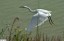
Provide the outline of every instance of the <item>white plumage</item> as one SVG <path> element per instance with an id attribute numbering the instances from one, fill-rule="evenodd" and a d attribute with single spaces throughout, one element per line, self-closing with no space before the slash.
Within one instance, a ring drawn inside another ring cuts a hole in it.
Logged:
<path id="1" fill-rule="evenodd" d="M 51 14 L 50 13 L 52 12 L 44 9 L 40 9 L 32 10 L 27 6 L 23 6 L 23 8 L 25 8 L 29 9 L 30 12 L 34 13 L 34 14 L 29 25 L 27 29 L 28 32 L 31 32 L 33 28 L 41 25 L 46 21 L 49 19 L 49 23 L 51 24 L 53 23 L 51 17 Z M 51 22 L 52 22 L 52 23 L 51 23 Z"/>

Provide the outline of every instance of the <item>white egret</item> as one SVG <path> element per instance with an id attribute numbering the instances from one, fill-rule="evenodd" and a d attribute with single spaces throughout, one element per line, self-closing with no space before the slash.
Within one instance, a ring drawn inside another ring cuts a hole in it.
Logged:
<path id="1" fill-rule="evenodd" d="M 33 27 L 36 27 L 42 25 L 45 21 L 49 20 L 49 22 L 51 25 L 54 24 L 51 18 L 51 11 L 50 11 L 43 9 L 39 9 L 33 10 L 29 8 L 31 7 L 26 6 L 22 6 L 22 8 L 27 8 L 30 12 L 34 13 L 34 14 L 31 21 L 27 30 L 30 31 L 32 31 Z M 37 21 L 38 21 L 39 22 L 37 22 Z M 38 26 L 37 24 L 38 23 Z"/>

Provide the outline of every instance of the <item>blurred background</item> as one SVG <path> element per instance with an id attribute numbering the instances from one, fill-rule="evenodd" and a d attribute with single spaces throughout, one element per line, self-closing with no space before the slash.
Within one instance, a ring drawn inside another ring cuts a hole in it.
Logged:
<path id="1" fill-rule="evenodd" d="M 22 24 L 20 24 L 22 28 L 25 28 L 28 27 L 29 23 L 30 23 L 31 19 L 34 14 L 30 12 L 27 9 L 19 8 L 20 6 L 25 6 L 26 5 L 26 6 L 29 6 L 30 8 L 34 10 L 35 9 L 41 8 L 41 9 L 46 9 L 46 10 L 49 10 L 53 12 L 51 14 L 52 14 L 52 18 L 55 24 L 55 25 L 51 26 L 48 21 L 41 25 L 39 28 L 40 31 L 41 31 L 42 33 L 48 34 L 48 35 L 62 35 L 64 31 L 64 0 L 0 0 L 0 29 L 5 28 L 6 24 L 12 24 L 13 21 L 15 17 L 19 17 L 20 18 L 20 20 L 22 22 Z M 34 30 L 35 31 L 35 29 Z M 38 3 L 39 2 L 39 3 Z M 39 4 L 39 5 L 38 4 Z"/>

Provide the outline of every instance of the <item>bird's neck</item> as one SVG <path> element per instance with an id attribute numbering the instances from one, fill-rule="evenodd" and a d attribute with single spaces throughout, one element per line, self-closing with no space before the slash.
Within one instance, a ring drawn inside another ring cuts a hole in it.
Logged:
<path id="1" fill-rule="evenodd" d="M 26 7 L 30 12 L 35 13 L 37 11 L 35 10 L 30 9 L 32 8 Z"/>

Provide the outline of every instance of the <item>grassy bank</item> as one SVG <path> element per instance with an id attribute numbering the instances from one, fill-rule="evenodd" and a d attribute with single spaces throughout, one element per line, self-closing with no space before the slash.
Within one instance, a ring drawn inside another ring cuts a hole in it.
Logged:
<path id="1" fill-rule="evenodd" d="M 34 36 L 32 36 L 33 33 L 32 32 L 28 34 L 25 30 L 26 29 L 24 29 L 18 24 L 20 24 L 20 20 L 17 16 L 13 21 L 12 24 L 7 24 L 5 28 L 2 28 L 1 32 L 0 33 L 0 39 L 6 39 L 8 41 L 64 41 L 64 37 L 61 36 L 64 36 L 64 34 L 62 35 L 51 36 L 51 37 L 46 34 L 43 33 L 43 34 L 38 30 L 40 29 L 36 29 L 36 32 Z"/>

